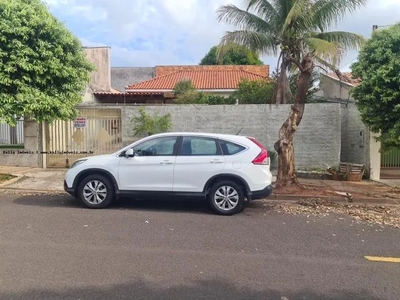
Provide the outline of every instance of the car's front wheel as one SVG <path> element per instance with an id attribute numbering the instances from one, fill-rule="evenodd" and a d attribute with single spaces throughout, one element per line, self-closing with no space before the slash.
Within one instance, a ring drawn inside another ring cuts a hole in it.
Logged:
<path id="1" fill-rule="evenodd" d="M 214 184 L 211 188 L 208 198 L 211 208 L 217 213 L 223 215 L 232 215 L 240 212 L 243 210 L 244 200 L 244 194 L 242 189 L 239 185 L 232 181 L 219 181 Z"/>
<path id="2" fill-rule="evenodd" d="M 101 175 L 90 175 L 82 180 L 79 186 L 78 191 L 78 197 L 86 207 L 91 208 L 104 208 L 110 205 L 114 197 L 114 189 L 112 183 L 105 177 Z"/>

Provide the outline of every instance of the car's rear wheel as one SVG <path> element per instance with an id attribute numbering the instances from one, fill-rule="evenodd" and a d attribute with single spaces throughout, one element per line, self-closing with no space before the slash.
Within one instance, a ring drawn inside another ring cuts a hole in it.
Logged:
<path id="1" fill-rule="evenodd" d="M 232 181 L 227 180 L 225 181 L 219 181 L 214 184 L 211 188 L 208 198 L 209 203 L 214 212 L 218 214 L 225 215 L 232 215 L 240 212 L 243 210 L 244 200 L 244 194 L 242 189 L 239 185 Z"/>
<path id="2" fill-rule="evenodd" d="M 114 189 L 111 182 L 105 177 L 101 175 L 90 175 L 84 178 L 80 184 L 78 190 L 78 197 L 86 207 L 91 208 L 104 208 L 110 205 L 114 197 Z"/>

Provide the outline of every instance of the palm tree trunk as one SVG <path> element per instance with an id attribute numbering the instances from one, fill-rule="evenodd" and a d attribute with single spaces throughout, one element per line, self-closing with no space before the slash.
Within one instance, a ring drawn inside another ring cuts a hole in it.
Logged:
<path id="1" fill-rule="evenodd" d="M 293 137 L 302 119 L 305 106 L 305 101 L 311 76 L 314 66 L 311 55 L 306 55 L 302 60 L 300 66 L 300 73 L 297 85 L 297 91 L 294 106 L 293 104 L 288 118 L 284 123 L 279 132 L 279 140 L 275 143 L 274 147 L 278 154 L 278 170 L 276 187 L 289 185 L 299 183 L 295 171 L 294 150 Z"/>
<path id="2" fill-rule="evenodd" d="M 286 58 L 282 58 L 282 62 L 280 68 L 279 75 L 278 73 L 277 85 L 274 93 L 273 100 L 272 102 L 276 104 L 286 104 L 291 97 L 291 93 L 287 74 L 287 70 L 289 65 L 289 63 Z"/>

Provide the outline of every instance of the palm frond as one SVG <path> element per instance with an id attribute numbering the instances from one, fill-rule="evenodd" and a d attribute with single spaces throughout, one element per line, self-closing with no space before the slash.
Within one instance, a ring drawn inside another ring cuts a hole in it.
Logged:
<path id="1" fill-rule="evenodd" d="M 267 0 L 245 0 L 244 2 L 247 8 L 246 9 L 247 11 L 254 12 L 254 14 L 260 17 L 264 20 L 269 23 L 276 23 L 276 21 L 279 15 L 279 13 L 271 3 Z"/>
<path id="2" fill-rule="evenodd" d="M 333 64 L 330 62 L 323 59 L 319 57 L 314 57 L 315 61 L 321 66 L 323 66 L 333 71 L 337 71 L 338 70 L 338 66 Z"/>
<path id="3" fill-rule="evenodd" d="M 278 51 L 279 51 L 277 42 L 275 37 L 265 33 L 253 31 L 243 30 L 239 30 L 235 31 L 228 31 L 222 38 L 219 47 L 223 47 L 231 43 L 235 43 L 241 45 L 247 46 L 251 51 L 262 54 L 271 55 L 277 55 Z"/>
<path id="4" fill-rule="evenodd" d="M 217 9 L 217 20 L 220 22 L 224 22 L 228 24 L 233 25 L 239 29 L 244 30 L 246 29 L 254 31 L 267 32 L 271 34 L 274 34 L 275 29 L 267 22 L 258 16 L 248 11 L 243 10 L 239 8 L 234 5 L 224 5 Z"/>
<path id="5" fill-rule="evenodd" d="M 337 24 L 347 13 L 351 13 L 362 7 L 366 5 L 367 0 L 317 0 L 314 5 L 315 12 L 313 16 L 314 29 L 318 28 L 322 31 L 324 31 L 333 25 L 337 25 Z"/>
<path id="6" fill-rule="evenodd" d="M 308 38 L 304 40 L 308 51 L 313 53 L 313 56 L 322 60 L 330 62 L 333 65 L 338 65 L 340 61 L 344 54 L 344 50 L 340 46 L 336 44 L 322 39 L 316 38 Z"/>
<path id="7" fill-rule="evenodd" d="M 313 8 L 312 3 L 308 0 L 299 0 L 295 1 L 285 1 L 292 3 L 292 5 L 289 11 L 286 16 L 284 23 L 281 29 L 282 33 L 288 32 L 290 28 L 292 32 L 295 31 L 299 33 L 303 31 L 307 31 L 312 25 L 312 19 L 308 17 L 313 14 L 312 13 Z"/>
<path id="8" fill-rule="evenodd" d="M 365 41 L 364 37 L 358 34 L 348 32 L 338 31 L 333 31 L 331 32 L 325 32 L 311 33 L 310 36 L 316 38 L 328 41 L 329 42 L 333 43 L 339 46 L 343 49 L 347 51 L 348 50 L 357 50 L 361 48 Z"/>

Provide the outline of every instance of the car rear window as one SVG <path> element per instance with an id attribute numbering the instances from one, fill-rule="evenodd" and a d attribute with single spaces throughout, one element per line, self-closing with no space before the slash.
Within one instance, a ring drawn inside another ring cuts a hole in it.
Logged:
<path id="1" fill-rule="evenodd" d="M 220 143 L 222 151 L 224 155 L 233 155 L 245 150 L 245 147 L 242 146 L 234 143 L 221 140 L 220 139 Z"/>

